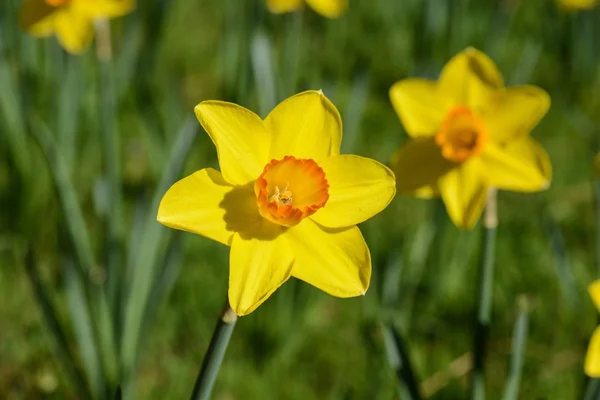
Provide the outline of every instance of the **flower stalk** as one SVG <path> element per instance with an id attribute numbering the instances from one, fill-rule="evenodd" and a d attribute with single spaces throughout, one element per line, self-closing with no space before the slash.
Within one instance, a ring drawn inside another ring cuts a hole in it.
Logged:
<path id="1" fill-rule="evenodd" d="M 476 322 L 475 320 L 474 355 L 474 369 L 472 383 L 471 399 L 476 400 L 485 400 L 485 376 L 484 372 L 485 350 L 491 320 L 491 316 L 493 292 L 493 280 L 495 260 L 496 229 L 498 224 L 497 209 L 497 193 L 495 188 L 489 188 L 487 194 L 487 200 L 484 217 L 484 241 L 479 273 L 479 287 Z"/>
<path id="2" fill-rule="evenodd" d="M 237 321 L 238 317 L 228 304 L 219 319 L 210 342 L 209 347 L 205 355 L 200 372 L 195 383 L 192 395 L 190 400 L 205 400 L 209 399 L 233 331 Z"/>

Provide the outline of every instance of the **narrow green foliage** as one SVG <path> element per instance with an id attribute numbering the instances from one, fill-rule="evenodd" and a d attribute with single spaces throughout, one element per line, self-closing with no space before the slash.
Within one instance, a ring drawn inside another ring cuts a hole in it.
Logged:
<path id="1" fill-rule="evenodd" d="M 250 44 L 250 51 L 254 77 L 258 94 L 260 116 L 264 118 L 275 106 L 277 102 L 276 95 L 275 76 L 275 72 L 273 64 L 272 46 L 269 37 L 261 30 L 257 30 L 253 35 Z"/>
<path id="2" fill-rule="evenodd" d="M 83 375 L 76 364 L 75 359 L 70 349 L 68 337 L 57 316 L 57 312 L 52 302 L 50 297 L 39 278 L 39 273 L 36 269 L 36 261 L 32 249 L 29 249 L 26 257 L 25 270 L 33 288 L 33 292 L 40 307 L 43 319 L 51 335 L 50 335 L 56 355 L 67 375 L 71 384 L 75 386 L 76 391 L 81 399 L 92 399 L 93 397 Z"/>
<path id="3" fill-rule="evenodd" d="M 411 362 L 405 342 L 399 333 L 391 323 L 381 323 L 381 329 L 383 334 L 386 351 L 390 365 L 396 374 L 398 382 L 398 394 L 402 399 L 411 400 L 419 400 L 422 398 L 418 382 L 414 373 Z"/>
<path id="4" fill-rule="evenodd" d="M 147 216 L 139 248 L 131 249 L 131 251 L 139 251 L 135 257 L 135 264 L 132 268 L 132 283 L 126 305 L 123 338 L 121 345 L 121 362 L 124 369 L 123 373 L 126 381 L 130 379 L 137 361 L 137 354 L 140 344 L 144 316 L 146 312 L 148 302 L 157 271 L 157 267 L 160 257 L 164 236 L 167 230 L 156 222 L 156 213 L 162 196 L 178 176 L 197 132 L 197 122 L 191 116 L 184 124 L 178 134 L 176 140 L 172 146 L 167 165 L 165 165 L 159 184 L 156 189 L 151 204 L 150 211 Z"/>
<path id="5" fill-rule="evenodd" d="M 523 366 L 525 354 L 529 322 L 529 310 L 530 306 L 526 297 L 521 297 L 519 306 L 520 310 L 517 319 L 513 332 L 512 347 L 509 372 L 507 377 L 503 396 L 502 400 L 519 400 L 519 387 L 523 373 Z"/>

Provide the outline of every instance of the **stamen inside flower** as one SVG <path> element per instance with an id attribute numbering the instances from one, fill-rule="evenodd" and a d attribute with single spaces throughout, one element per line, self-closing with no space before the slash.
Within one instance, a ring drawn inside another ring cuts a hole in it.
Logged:
<path id="1" fill-rule="evenodd" d="M 442 156 L 448 160 L 454 162 L 463 162 L 473 156 L 480 154 L 487 138 L 487 131 L 483 120 L 471 110 L 463 106 L 457 106 L 450 111 L 447 115 L 435 137 L 436 144 L 441 148 Z"/>
<path id="2" fill-rule="evenodd" d="M 59 7 L 66 4 L 70 2 L 72 0 L 45 0 L 46 3 L 51 6 L 55 7 Z"/>
<path id="3" fill-rule="evenodd" d="M 329 197 L 328 191 L 329 187 L 324 172 L 313 159 L 298 159 L 292 156 L 285 156 L 282 160 L 271 160 L 264 168 L 262 173 L 255 183 L 255 191 L 259 212 L 265 218 L 277 224 L 290 227 L 297 224 L 303 219 L 313 214 L 325 205 Z"/>

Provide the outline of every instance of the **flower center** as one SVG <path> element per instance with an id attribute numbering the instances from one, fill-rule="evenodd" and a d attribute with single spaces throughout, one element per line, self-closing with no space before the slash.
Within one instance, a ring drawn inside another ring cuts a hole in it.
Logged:
<path id="1" fill-rule="evenodd" d="M 72 0 L 45 0 L 46 3 L 51 6 L 55 7 L 59 7 L 66 4 L 70 2 Z"/>
<path id="2" fill-rule="evenodd" d="M 304 218 L 313 214 L 325 205 L 329 197 L 328 191 L 329 187 L 324 172 L 313 159 L 298 159 L 292 156 L 285 156 L 282 160 L 271 160 L 266 166 L 254 186 L 259 212 L 266 219 L 277 224 L 290 227 L 296 225 Z"/>
<path id="3" fill-rule="evenodd" d="M 473 156 L 480 154 L 487 138 L 487 131 L 483 120 L 471 110 L 463 106 L 457 106 L 450 111 L 447 115 L 435 137 L 435 142 L 441 149 L 443 157 L 452 162 L 463 162 Z"/>

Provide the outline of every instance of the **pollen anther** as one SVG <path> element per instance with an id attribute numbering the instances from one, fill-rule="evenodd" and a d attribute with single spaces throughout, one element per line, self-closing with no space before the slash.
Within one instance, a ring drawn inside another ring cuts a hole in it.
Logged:
<path id="1" fill-rule="evenodd" d="M 319 209 L 325 205 L 329 197 L 329 186 L 322 168 L 312 159 L 298 159 L 292 156 L 285 156 L 282 160 L 271 160 L 264 168 L 262 173 L 255 183 L 255 191 L 259 211 L 262 216 L 270 221 L 283 226 L 293 226 L 297 224 L 303 219 L 313 214 Z"/>

